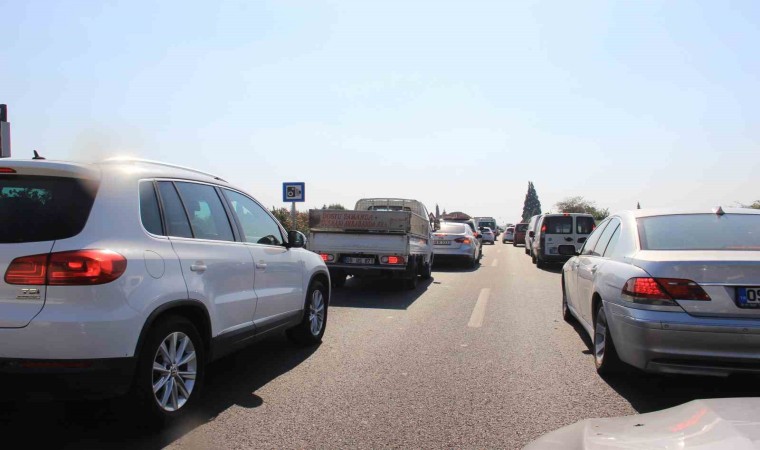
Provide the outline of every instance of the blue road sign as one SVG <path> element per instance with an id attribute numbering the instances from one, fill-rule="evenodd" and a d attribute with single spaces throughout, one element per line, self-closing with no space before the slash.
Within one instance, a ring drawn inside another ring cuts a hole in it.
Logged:
<path id="1" fill-rule="evenodd" d="M 305 202 L 305 182 L 283 182 L 283 202 Z"/>

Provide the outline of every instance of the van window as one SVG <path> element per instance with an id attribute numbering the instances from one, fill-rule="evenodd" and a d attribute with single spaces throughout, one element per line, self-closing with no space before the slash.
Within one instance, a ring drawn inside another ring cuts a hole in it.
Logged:
<path id="1" fill-rule="evenodd" d="M 595 221 L 593 217 L 583 216 L 576 216 L 576 234 L 590 234 L 594 230 L 595 226 Z"/>
<path id="2" fill-rule="evenodd" d="M 546 227 L 545 234 L 573 234 L 573 216 L 555 216 L 553 217 L 545 217 L 542 227 Z"/>
<path id="3" fill-rule="evenodd" d="M 17 175 L 0 176 L 0 239 L 0 243 L 20 243 L 46 241 L 70 238 L 80 233 L 87 222 L 97 191 L 98 183 L 75 178 Z"/>

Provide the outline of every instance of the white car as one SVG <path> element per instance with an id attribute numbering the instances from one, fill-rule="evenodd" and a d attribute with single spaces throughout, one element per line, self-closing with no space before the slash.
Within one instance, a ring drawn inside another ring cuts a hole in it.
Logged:
<path id="1" fill-rule="evenodd" d="M 441 222 L 440 227 L 433 235 L 433 240 L 435 256 L 438 261 L 442 261 L 448 259 L 457 259 L 462 261 L 469 267 L 475 267 L 480 259 L 480 244 L 470 228 L 466 223 L 456 222 Z"/>
<path id="2" fill-rule="evenodd" d="M 626 211 L 606 219 L 587 240 L 579 254 L 566 262 L 562 270 L 563 313 L 565 320 L 575 317 L 592 340 L 596 366 L 599 373 L 616 372 L 622 362 L 649 372 L 726 376 L 733 373 L 760 373 L 760 214 L 758 210 L 718 208 L 714 210 L 642 210 Z M 569 245 L 560 250 L 574 252 Z"/>
<path id="3" fill-rule="evenodd" d="M 760 398 L 723 398 L 715 399 L 695 400 L 672 408 L 644 414 L 611 418 L 588 419 L 544 435 L 527 445 L 523 450 L 584 450 L 679 449 L 690 450 L 755 449 L 760 448 L 760 428 L 755 418 L 760 408 Z"/>
<path id="4" fill-rule="evenodd" d="M 514 238 L 514 227 L 507 227 L 502 238 L 502 242 L 505 244 L 508 242 L 512 242 Z"/>
<path id="5" fill-rule="evenodd" d="M 481 227 L 480 229 L 482 236 L 482 240 L 483 244 L 484 244 L 488 242 L 493 245 L 494 244 L 495 244 L 496 237 L 494 233 L 491 229 L 490 227 Z"/>
<path id="6" fill-rule="evenodd" d="M 0 166 L 0 273 L 0 372 L 49 374 L 112 394 L 125 393 L 133 383 L 148 415 L 161 422 L 184 414 L 198 398 L 207 363 L 268 334 L 286 329 L 293 340 L 303 344 L 318 344 L 324 334 L 330 295 L 329 273 L 320 257 L 304 249 L 305 237 L 297 231 L 286 232 L 277 220 L 251 196 L 214 175 L 155 162 L 122 160 L 94 164 L 42 161 L 2 160 Z"/>

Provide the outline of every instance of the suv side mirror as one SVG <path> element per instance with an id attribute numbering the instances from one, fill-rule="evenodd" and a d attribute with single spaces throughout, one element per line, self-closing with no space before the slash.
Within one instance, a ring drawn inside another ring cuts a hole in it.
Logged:
<path id="1" fill-rule="evenodd" d="M 535 232 L 533 231 L 529 231 L 528 235 L 529 235 L 530 238 L 534 238 L 535 236 Z"/>
<path id="2" fill-rule="evenodd" d="M 307 240 L 306 236 L 302 233 L 296 230 L 292 230 L 288 232 L 288 243 L 287 248 L 302 248 L 306 246 Z"/>

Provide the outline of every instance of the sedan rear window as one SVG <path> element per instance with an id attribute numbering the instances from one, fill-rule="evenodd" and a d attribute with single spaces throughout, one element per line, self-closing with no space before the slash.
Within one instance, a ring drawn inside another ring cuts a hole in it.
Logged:
<path id="1" fill-rule="evenodd" d="M 442 223 L 440 231 L 444 233 L 459 234 L 465 234 L 465 224 L 449 223 Z"/>
<path id="2" fill-rule="evenodd" d="M 58 240 L 75 236 L 81 232 L 88 219 L 96 194 L 98 183 L 94 181 L 87 181 L 75 178 L 16 175 L 0 176 L 0 243 L 19 243 Z"/>
<path id="3" fill-rule="evenodd" d="M 746 214 L 726 214 L 721 216 L 714 214 L 691 214 L 687 215 L 674 215 L 647 217 L 637 219 L 641 248 L 645 250 L 751 250 L 756 251 L 760 250 L 760 215 Z"/>

